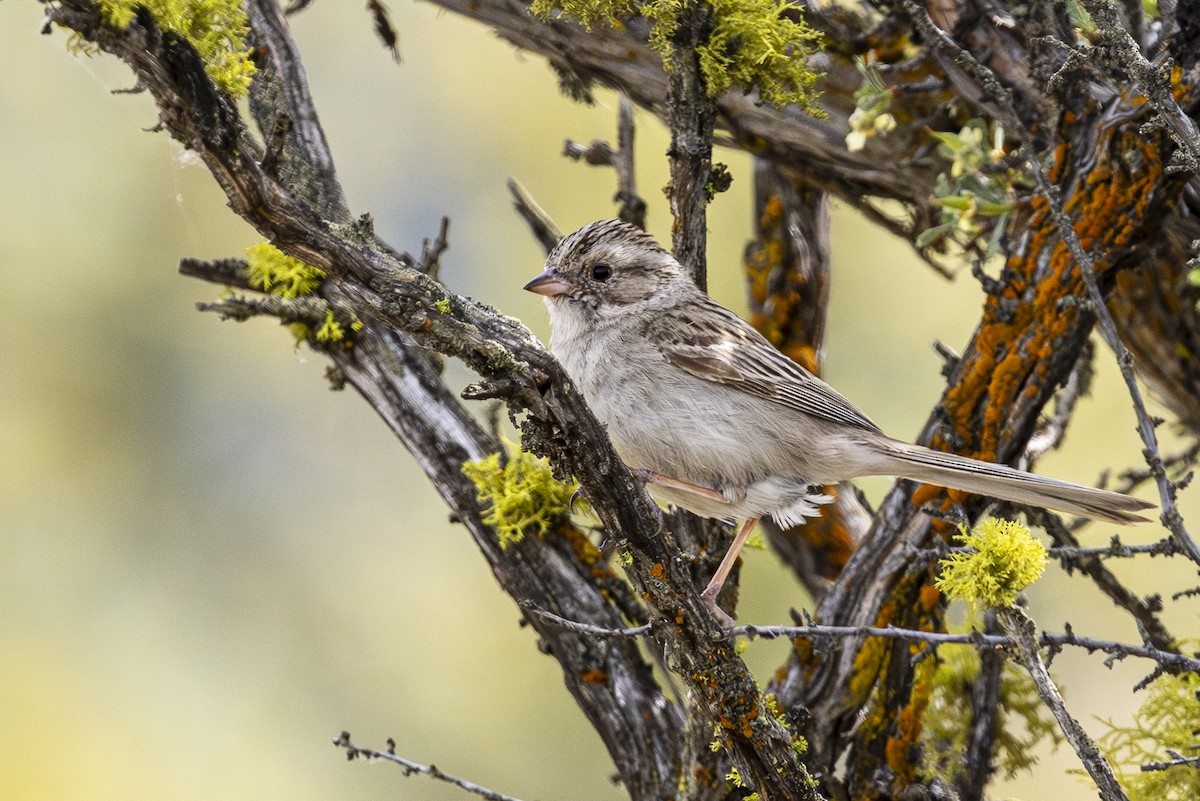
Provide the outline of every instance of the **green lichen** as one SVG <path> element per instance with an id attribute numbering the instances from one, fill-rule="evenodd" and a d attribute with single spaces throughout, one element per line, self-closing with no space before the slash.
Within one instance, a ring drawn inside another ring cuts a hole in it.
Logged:
<path id="1" fill-rule="evenodd" d="M 248 282 L 252 288 L 288 299 L 309 295 L 316 291 L 326 277 L 326 273 L 322 270 L 285 254 L 270 243 L 262 242 L 246 248 L 245 253 L 248 264 Z"/>
<path id="2" fill-rule="evenodd" d="M 323 343 L 335 343 L 340 342 L 349 346 L 346 328 L 336 317 L 332 309 L 328 309 L 323 321 L 314 334 L 316 341 Z M 357 332 L 364 326 L 359 319 L 353 319 L 349 325 L 350 331 Z"/>
<path id="3" fill-rule="evenodd" d="M 941 561 L 942 573 L 936 583 L 936 587 L 952 599 L 967 601 L 974 607 L 1004 607 L 1012 605 L 1019 592 L 1042 576 L 1047 560 L 1046 548 L 1030 532 L 1028 528 L 1018 522 L 989 518 L 979 523 L 970 533 L 962 526 L 956 540 L 974 551 L 958 552 Z"/>
<path id="4" fill-rule="evenodd" d="M 123 29 L 132 21 L 138 8 L 143 6 L 160 27 L 183 37 L 195 47 L 213 81 L 231 97 L 236 99 L 246 94 L 256 69 L 251 61 L 246 39 L 249 29 L 246 13 L 239 0 L 98 0 L 104 22 L 113 27 Z"/>
<path id="5" fill-rule="evenodd" d="M 921 772 L 929 781 L 938 778 L 949 783 L 964 777 L 966 767 L 964 758 L 970 737 L 970 715 L 974 686 L 980 672 L 981 662 L 978 652 L 972 646 L 946 646 L 938 650 L 939 663 L 933 675 L 930 702 L 925 711 L 921 736 L 922 750 Z M 999 702 L 993 735 L 992 757 L 996 766 L 1010 779 L 1019 772 L 1031 769 L 1037 762 L 1037 746 L 1048 739 L 1056 746 L 1063 740 L 1060 730 L 1047 712 L 1028 673 L 1016 664 L 1007 661 L 1002 667 Z"/>
<path id="6" fill-rule="evenodd" d="M 788 720 L 787 715 L 783 708 L 779 705 L 777 697 L 774 693 L 768 693 L 763 696 L 764 706 L 767 711 L 782 728 L 789 733 L 792 748 L 796 755 L 802 757 L 807 753 L 808 745 L 806 738 L 794 732 Z"/>
<path id="7" fill-rule="evenodd" d="M 461 470 L 476 485 L 478 501 L 485 506 L 483 521 L 496 528 L 501 548 L 520 541 L 530 530 L 540 536 L 569 516 L 571 498 L 576 488 L 555 478 L 548 460 L 523 451 L 510 454 L 493 454 L 480 460 L 466 462 Z"/>
<path id="8" fill-rule="evenodd" d="M 711 27 L 705 40 L 696 50 L 709 96 L 718 96 L 736 85 L 748 90 L 757 88 L 762 99 L 778 107 L 797 103 L 814 115 L 824 114 L 816 106 L 815 83 L 821 75 L 808 67 L 807 59 L 819 46 L 821 35 L 808 26 L 799 16 L 799 9 L 781 0 L 707 0 L 712 8 Z M 639 3 L 629 0 L 534 0 L 530 11 L 547 20 L 557 12 L 577 20 L 590 30 L 595 24 L 621 28 L 623 20 L 637 14 L 655 23 L 648 44 L 662 57 L 665 66 L 670 69 L 672 42 L 684 0 L 649 0 Z"/>
<path id="9" fill-rule="evenodd" d="M 1133 726 L 1120 727 L 1107 720 L 1108 731 L 1097 740 L 1110 759 L 1131 801 L 1193 801 L 1200 798 L 1200 771 L 1195 764 L 1166 764 L 1195 758 L 1200 752 L 1200 676 L 1193 673 L 1159 676 L 1148 686 L 1148 695 L 1134 718 Z M 1142 765 L 1150 765 L 1156 769 L 1145 770 Z"/>
<path id="10" fill-rule="evenodd" d="M 246 248 L 245 253 L 248 264 L 247 282 L 252 288 L 287 299 L 293 299 L 309 295 L 317 290 L 327 275 L 323 270 L 287 255 L 269 243 L 263 242 Z M 316 340 L 323 342 L 341 341 L 345 336 L 345 328 L 335 319 L 331 309 L 315 335 Z M 287 324 L 297 346 L 314 335 L 309 326 L 301 322 Z M 350 326 L 355 330 L 361 329 L 361 322 L 355 321 L 357 328 Z"/>
<path id="11" fill-rule="evenodd" d="M 437 300 L 434 305 L 439 312 L 443 314 L 449 314 L 452 310 L 451 300 L 447 297 L 444 297 Z"/>

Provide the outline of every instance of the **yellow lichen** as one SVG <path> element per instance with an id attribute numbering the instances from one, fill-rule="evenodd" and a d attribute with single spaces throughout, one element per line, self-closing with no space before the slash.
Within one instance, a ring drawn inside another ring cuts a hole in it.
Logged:
<path id="1" fill-rule="evenodd" d="M 321 325 L 316 331 L 314 335 L 317 341 L 322 342 L 339 342 L 345 339 L 345 332 L 344 328 L 338 321 L 334 315 L 333 310 L 329 308 Z"/>
<path id="2" fill-rule="evenodd" d="M 1193 672 L 1177 675 L 1161 675 L 1149 685 L 1147 697 L 1134 717 L 1133 725 L 1121 727 L 1106 720 L 1109 730 L 1098 739 L 1098 744 L 1107 753 L 1131 801 L 1192 801 L 1200 797 L 1200 773 L 1194 761 L 1200 750 L 1200 677 Z M 1146 770 L 1143 765 L 1151 765 L 1156 769 Z"/>
<path id="3" fill-rule="evenodd" d="M 809 68 L 806 58 L 818 48 L 821 36 L 798 17 L 800 9 L 781 0 L 707 0 L 713 9 L 708 36 L 696 49 L 708 94 L 716 97 L 736 84 L 747 90 L 757 88 L 763 100 L 778 107 L 796 102 L 815 115 L 823 114 L 815 104 L 814 85 L 821 74 Z M 647 0 L 637 4 L 632 0 L 533 0 L 531 12 L 548 19 L 558 12 L 578 20 L 588 28 L 601 24 L 620 28 L 623 19 L 638 14 L 654 22 L 648 44 L 663 58 L 664 66 L 670 69 L 672 42 L 683 0 Z"/>
<path id="4" fill-rule="evenodd" d="M 571 499 L 576 487 L 555 479 L 548 460 L 523 451 L 510 454 L 496 453 L 479 460 L 466 462 L 461 470 L 477 487 L 479 502 L 485 506 L 483 521 L 496 528 L 501 548 L 520 541 L 529 530 L 541 535 L 569 516 Z"/>
<path id="5" fill-rule="evenodd" d="M 938 650 L 938 665 L 932 679 L 932 693 L 923 718 L 921 774 L 928 779 L 938 778 L 950 782 L 962 777 L 966 768 L 964 761 L 971 733 L 972 718 L 963 712 L 972 708 L 972 696 L 981 665 L 979 653 L 971 646 L 946 646 Z M 993 732 L 992 757 L 997 767 L 1010 779 L 1020 771 L 1030 769 L 1037 761 L 1037 745 L 1047 738 L 1056 746 L 1062 739 L 1059 729 L 1047 712 L 1028 673 L 1015 663 L 1005 662 L 1002 668 L 999 702 Z"/>
<path id="6" fill-rule="evenodd" d="M 270 243 L 262 242 L 246 248 L 245 253 L 248 264 L 248 283 L 255 289 L 285 298 L 290 299 L 313 294 L 327 275 L 324 271 L 285 254 Z"/>
<path id="7" fill-rule="evenodd" d="M 246 248 L 245 253 L 247 260 L 247 283 L 254 289 L 290 300 L 313 294 L 319 287 L 327 275 L 323 270 L 287 255 L 269 243 L 263 242 Z M 287 324 L 298 347 L 301 341 L 313 339 L 323 343 L 342 342 L 346 337 L 345 326 L 336 318 L 332 310 L 327 310 L 321 325 L 313 332 L 309 325 L 302 322 L 294 322 Z M 362 323 L 356 319 L 349 325 L 352 331 L 362 330 Z"/>
<path id="8" fill-rule="evenodd" d="M 977 607 L 1002 607 L 1011 605 L 1019 592 L 1042 576 L 1047 560 L 1046 548 L 1030 534 L 1030 530 L 1019 522 L 990 518 L 981 522 L 970 533 L 962 526 L 956 539 L 973 551 L 954 553 L 940 562 L 943 571 L 936 583 L 936 587 L 952 599 L 965 601 Z"/>
<path id="9" fill-rule="evenodd" d="M 249 30 L 246 13 L 239 0 L 98 0 L 104 22 L 113 27 L 123 29 L 129 25 L 139 7 L 144 7 L 161 28 L 180 35 L 195 47 L 203 62 L 207 73 L 230 97 L 236 98 L 246 94 L 256 69 L 250 58 L 250 50 L 245 41 Z"/>

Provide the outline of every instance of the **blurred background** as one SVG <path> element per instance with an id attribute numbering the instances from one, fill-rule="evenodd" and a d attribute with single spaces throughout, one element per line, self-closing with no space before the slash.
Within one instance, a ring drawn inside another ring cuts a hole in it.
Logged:
<path id="1" fill-rule="evenodd" d="M 455 526 L 411 459 L 356 394 L 329 392 L 322 358 L 294 347 L 287 331 L 267 321 L 224 323 L 193 308 L 221 290 L 177 276 L 178 259 L 236 257 L 259 237 L 230 213 L 208 172 L 162 132 L 149 96 L 111 94 L 134 84 L 129 70 L 109 57 L 72 57 L 61 32 L 41 36 L 42 8 L 32 0 L 6 0 L 0 11 L 0 522 L 0 799 L 255 799 L 462 799 L 463 793 L 387 766 L 348 762 L 328 741 L 344 728 L 367 746 L 395 737 L 398 753 L 525 799 L 619 800 L 603 747 L 562 687 L 555 661 L 541 654 L 462 529 Z M 445 213 L 452 221 L 442 275 L 450 287 L 519 317 L 545 337 L 545 310 L 520 286 L 540 270 L 541 251 L 512 210 L 504 180 L 520 179 L 565 231 L 612 213 L 615 175 L 561 158 L 562 139 L 613 138 L 617 102 L 606 90 L 590 108 L 560 97 L 551 70 L 475 24 L 408 0 L 391 7 L 404 61 L 399 67 L 377 42 L 360 4 L 318 3 L 291 21 L 352 209 L 373 214 L 380 234 L 398 248 L 417 251 Z M 826 356 L 826 377 L 896 437 L 913 438 L 944 384 L 931 341 L 964 345 L 982 296 L 968 272 L 949 283 L 910 257 L 907 247 L 836 208 L 833 295 Z M 1141 461 L 1134 420 L 1110 354 L 1101 349 L 1098 389 L 1079 411 L 1063 451 L 1043 460 L 1041 471 L 1085 482 Z M 744 311 L 737 269 L 751 221 L 748 158 L 722 151 L 735 183 L 711 208 L 710 281 L 719 300 Z M 1137 633 L 1085 580 L 1068 580 L 1053 565 L 1030 597 L 1042 625 L 1136 642 Z M 1097 731 L 1095 716 L 1127 719 L 1135 702 L 1128 690 L 1148 666 L 1102 667 L 1101 658 L 1067 652 L 1054 663 L 1073 713 Z M 789 608 L 810 604 L 768 553 L 750 552 L 743 582 L 743 621 L 783 624 Z M 638 113 L 638 176 L 655 234 L 669 239 L 664 130 L 650 115 Z M 1037 773 L 995 787 L 997 796 L 1094 798 L 1094 789 L 1063 770 L 1077 763 L 1067 749 L 1044 756 Z M 1145 559 L 1113 566 L 1140 592 L 1169 592 L 1187 587 L 1188 570 Z M 781 659 L 785 644 L 756 642 L 746 657 L 764 679 Z M 1194 600 L 1166 615 L 1177 635 L 1196 635 Z M 1200 515 L 1200 494 L 1193 488 L 1182 504 L 1195 531 Z M 1107 543 L 1111 526 L 1087 531 L 1088 544 Z M 1152 541 L 1159 530 L 1121 532 L 1130 541 Z M 875 501 L 887 487 L 882 480 L 864 484 Z"/>

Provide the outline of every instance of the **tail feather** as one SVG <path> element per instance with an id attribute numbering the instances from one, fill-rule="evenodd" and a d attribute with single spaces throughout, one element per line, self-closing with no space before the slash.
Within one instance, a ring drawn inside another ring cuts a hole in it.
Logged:
<path id="1" fill-rule="evenodd" d="M 882 445 L 882 455 L 886 463 L 879 472 L 1022 504 L 1030 505 L 1125 525 L 1147 520 L 1134 512 L 1154 508 L 1154 504 L 1130 496 L 1029 473 L 1006 466 L 890 440 Z"/>

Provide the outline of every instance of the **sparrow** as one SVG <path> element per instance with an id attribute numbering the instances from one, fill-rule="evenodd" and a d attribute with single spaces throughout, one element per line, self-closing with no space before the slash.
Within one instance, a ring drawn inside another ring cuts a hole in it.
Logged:
<path id="1" fill-rule="evenodd" d="M 756 521 L 768 515 L 786 529 L 818 514 L 820 505 L 832 500 L 820 488 L 867 475 L 893 476 L 1120 524 L 1144 521 L 1134 512 L 1154 507 L 1141 499 L 910 444 L 888 437 L 871 419 L 824 381 L 780 352 L 746 322 L 702 292 L 682 265 L 645 231 L 619 220 L 602 220 L 586 226 L 562 239 L 547 257 L 544 271 L 523 287 L 544 297 L 550 320 L 551 350 L 606 428 L 617 454 L 646 484 L 654 497 L 704 517 L 742 521 L 729 549 L 701 597 L 719 619 L 731 622 L 714 601 Z"/>

